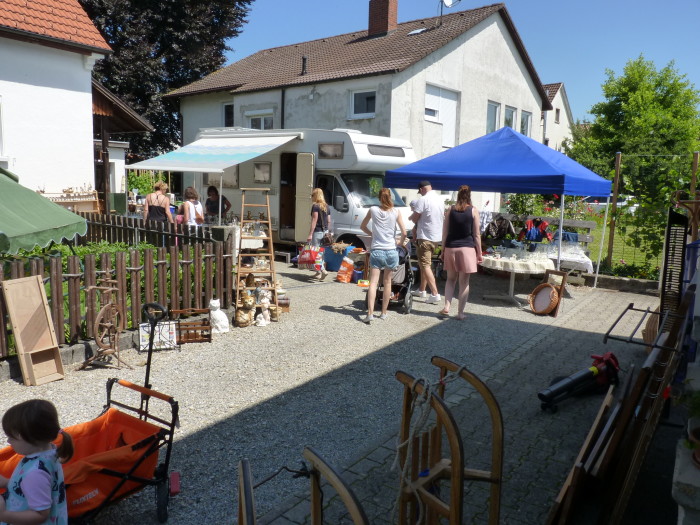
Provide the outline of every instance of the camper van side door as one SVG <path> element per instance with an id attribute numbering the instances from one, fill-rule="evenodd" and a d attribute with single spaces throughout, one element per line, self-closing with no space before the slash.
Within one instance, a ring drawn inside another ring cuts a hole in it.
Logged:
<path id="1" fill-rule="evenodd" d="M 311 223 L 311 198 L 314 170 L 314 157 L 313 153 L 300 153 L 297 155 L 296 176 L 295 223 L 295 242 L 305 242 L 309 234 Z"/>

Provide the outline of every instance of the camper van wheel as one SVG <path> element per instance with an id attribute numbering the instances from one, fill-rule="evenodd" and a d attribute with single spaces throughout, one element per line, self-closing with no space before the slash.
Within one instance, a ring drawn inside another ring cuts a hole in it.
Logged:
<path id="1" fill-rule="evenodd" d="M 409 288 L 405 295 L 402 307 L 402 313 L 405 314 L 410 314 L 412 307 L 413 297 Z"/>
<path id="2" fill-rule="evenodd" d="M 366 249 L 365 245 L 357 236 L 353 235 L 347 236 L 342 236 L 335 242 L 347 243 L 357 248 Z"/>

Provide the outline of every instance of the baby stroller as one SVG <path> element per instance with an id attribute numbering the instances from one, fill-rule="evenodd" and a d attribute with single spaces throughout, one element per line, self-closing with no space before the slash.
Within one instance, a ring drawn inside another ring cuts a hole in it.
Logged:
<path id="1" fill-rule="evenodd" d="M 414 275 L 410 260 L 410 243 L 405 246 L 397 248 L 399 259 L 399 265 L 392 275 L 392 284 L 390 292 L 390 297 L 389 306 L 400 306 L 401 313 L 405 314 L 409 314 L 412 308 L 413 298 L 411 292 L 414 282 Z M 380 308 L 383 298 L 384 288 L 381 276 L 375 296 L 376 306 Z M 365 302 L 368 302 L 368 295 Z"/>

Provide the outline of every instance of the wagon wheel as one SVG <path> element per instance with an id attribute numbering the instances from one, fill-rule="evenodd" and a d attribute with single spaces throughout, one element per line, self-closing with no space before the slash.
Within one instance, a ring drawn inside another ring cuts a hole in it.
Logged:
<path id="1" fill-rule="evenodd" d="M 160 464 L 156 471 L 156 478 L 163 478 L 155 485 L 157 518 L 160 523 L 164 523 L 167 522 L 168 516 L 168 508 L 170 493 L 170 488 L 169 483 L 170 479 L 165 470 L 165 464 Z"/>
<path id="2" fill-rule="evenodd" d="M 112 303 L 109 303 L 101 309 L 96 318 L 94 326 L 95 341 L 98 346 L 103 349 L 116 349 L 117 334 L 124 330 L 124 318 L 118 306 Z"/>

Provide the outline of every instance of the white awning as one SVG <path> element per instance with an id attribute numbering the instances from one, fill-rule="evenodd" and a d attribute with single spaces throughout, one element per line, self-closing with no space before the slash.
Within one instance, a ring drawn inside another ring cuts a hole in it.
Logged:
<path id="1" fill-rule="evenodd" d="M 223 173 L 224 169 L 242 163 L 266 153 L 294 139 L 299 137 L 299 133 L 279 136 L 208 137 L 203 137 L 187 145 L 162 155 L 127 166 L 128 169 L 194 172 L 217 173 Z"/>

